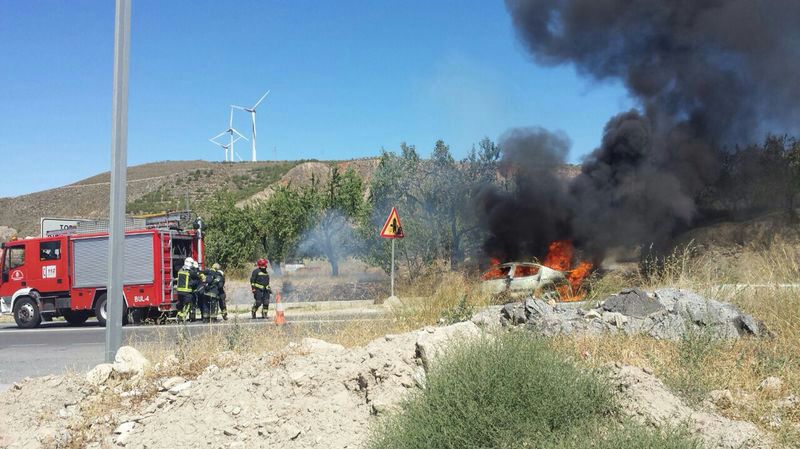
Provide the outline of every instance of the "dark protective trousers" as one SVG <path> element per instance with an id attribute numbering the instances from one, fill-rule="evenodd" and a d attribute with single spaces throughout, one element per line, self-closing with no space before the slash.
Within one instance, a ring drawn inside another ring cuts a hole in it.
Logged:
<path id="1" fill-rule="evenodd" d="M 218 298 L 219 309 L 222 314 L 222 315 L 225 319 L 227 317 L 226 296 L 225 291 L 221 292 Z"/>
<path id="2" fill-rule="evenodd" d="M 179 320 L 186 320 L 193 313 L 194 303 L 194 293 L 178 293 L 178 304 L 177 302 L 178 316 Z"/>
<path id="3" fill-rule="evenodd" d="M 254 293 L 254 304 L 252 308 L 252 316 L 254 317 L 260 306 L 262 309 L 262 317 L 266 318 L 268 310 L 269 304 L 269 299 L 270 295 L 269 291 L 260 289 L 256 289 Z"/>

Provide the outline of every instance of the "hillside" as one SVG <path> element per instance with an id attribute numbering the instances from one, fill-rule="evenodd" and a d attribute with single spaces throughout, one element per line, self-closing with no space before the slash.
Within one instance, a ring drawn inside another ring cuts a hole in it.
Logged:
<path id="1" fill-rule="evenodd" d="M 361 176 L 369 180 L 376 164 L 375 160 L 346 161 L 342 162 L 292 161 L 226 163 L 198 161 L 163 161 L 128 167 L 128 213 L 146 213 L 182 209 L 188 200 L 190 208 L 194 208 L 220 190 L 225 189 L 233 194 L 236 201 L 246 201 L 252 197 L 267 198 L 271 186 L 276 183 L 299 185 L 310 181 L 312 173 L 324 179 L 330 166 L 335 165 L 345 168 L 354 165 Z M 107 217 L 108 211 L 109 185 L 110 175 L 108 171 L 66 186 L 9 198 L 0 198 L 0 226 L 6 226 L 16 229 L 20 235 L 36 235 L 39 231 L 38 226 L 40 217 L 70 217 L 93 218 Z"/>

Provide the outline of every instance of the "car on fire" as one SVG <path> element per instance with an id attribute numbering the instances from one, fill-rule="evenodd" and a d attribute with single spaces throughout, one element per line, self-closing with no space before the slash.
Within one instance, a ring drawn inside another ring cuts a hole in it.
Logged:
<path id="1" fill-rule="evenodd" d="M 525 262 L 510 262 L 493 266 L 482 275 L 482 290 L 485 294 L 496 295 L 504 294 L 515 297 L 532 294 L 541 290 L 553 290 L 560 285 L 564 285 L 567 281 L 566 273 L 537 263 Z"/>

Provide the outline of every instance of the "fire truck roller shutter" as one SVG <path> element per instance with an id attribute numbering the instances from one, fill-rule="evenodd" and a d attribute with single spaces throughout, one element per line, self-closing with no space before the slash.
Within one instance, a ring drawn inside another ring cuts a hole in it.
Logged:
<path id="1" fill-rule="evenodd" d="M 74 239 L 74 257 L 73 262 L 74 288 L 105 287 L 108 281 L 108 237 Z M 153 234 L 147 233 L 145 234 L 126 235 L 125 240 L 124 257 L 125 261 L 123 281 L 125 285 L 148 284 L 154 282 L 154 261 Z"/>

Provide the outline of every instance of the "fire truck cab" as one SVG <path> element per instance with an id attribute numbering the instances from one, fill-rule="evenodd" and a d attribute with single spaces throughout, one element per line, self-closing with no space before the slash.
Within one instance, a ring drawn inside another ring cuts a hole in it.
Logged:
<path id="1" fill-rule="evenodd" d="M 36 328 L 42 321 L 61 316 L 71 325 L 81 325 L 94 315 L 101 326 L 106 324 L 106 287 L 108 280 L 108 232 L 83 232 L 77 228 L 62 234 L 5 242 L 0 253 L 0 313 L 12 314 L 19 328 Z M 200 229 L 183 230 L 171 227 L 146 226 L 142 229 L 130 229 L 126 231 L 124 243 L 124 283 L 123 291 L 125 302 L 123 321 L 137 323 L 148 317 L 165 317 L 174 312 L 177 298 L 172 285 L 185 258 L 191 256 L 201 264 L 203 250 L 202 233 Z"/>

